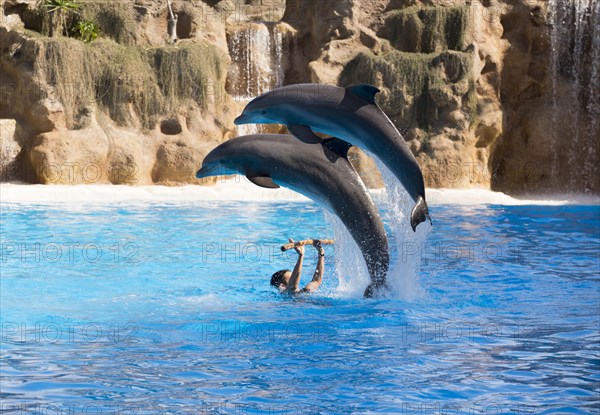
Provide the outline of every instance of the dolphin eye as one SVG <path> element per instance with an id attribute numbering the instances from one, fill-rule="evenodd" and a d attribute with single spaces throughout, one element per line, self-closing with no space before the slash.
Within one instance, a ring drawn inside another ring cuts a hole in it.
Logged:
<path id="1" fill-rule="evenodd" d="M 261 114 L 263 114 L 263 115 L 267 113 L 267 111 L 265 110 L 261 110 Z"/>

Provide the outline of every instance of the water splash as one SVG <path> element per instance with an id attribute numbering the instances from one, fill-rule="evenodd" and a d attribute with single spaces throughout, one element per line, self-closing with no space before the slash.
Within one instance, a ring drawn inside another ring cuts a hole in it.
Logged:
<path id="1" fill-rule="evenodd" d="M 395 176 L 384 164 L 374 157 L 382 174 L 386 189 L 386 196 L 376 202 L 387 226 L 391 255 L 391 261 L 387 279 L 390 290 L 389 296 L 405 300 L 414 300 L 422 296 L 424 292 L 419 283 L 419 276 L 422 259 L 426 250 L 426 239 L 432 228 L 429 222 L 421 223 L 415 232 L 411 229 L 409 218 L 414 202 Z M 339 283 L 336 293 L 343 297 L 361 297 L 370 281 L 368 270 L 360 249 L 340 219 L 333 213 L 325 210 L 325 217 L 330 227 L 333 228 L 335 241 L 335 262 Z"/>
<path id="2" fill-rule="evenodd" d="M 370 282 L 370 278 L 365 260 L 359 247 L 341 220 L 334 214 L 325 209 L 325 219 L 334 232 L 335 266 L 339 282 L 336 294 L 342 297 L 358 298 L 363 296 L 365 290 Z"/>
<path id="3" fill-rule="evenodd" d="M 422 257 L 424 256 L 426 239 L 432 228 L 428 221 L 417 226 L 416 233 L 411 229 L 409 215 L 415 203 L 389 168 L 375 156 L 373 156 L 382 175 L 386 191 L 385 210 L 386 222 L 389 226 L 390 232 L 389 238 L 390 250 L 396 253 L 391 255 L 391 261 L 387 279 L 393 296 L 408 300 L 412 300 L 423 295 L 423 291 L 419 283 L 419 275 Z"/>

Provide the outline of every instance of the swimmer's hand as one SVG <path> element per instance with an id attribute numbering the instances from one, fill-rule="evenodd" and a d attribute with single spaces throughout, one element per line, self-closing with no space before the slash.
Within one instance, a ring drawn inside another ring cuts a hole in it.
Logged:
<path id="1" fill-rule="evenodd" d="M 316 239 L 314 239 L 312 244 L 313 246 L 314 247 L 320 250 L 321 248 L 322 250 L 322 244 L 320 240 Z"/>
<path id="2" fill-rule="evenodd" d="M 300 243 L 296 242 L 291 238 L 289 238 L 289 242 L 292 243 L 294 243 L 294 250 L 299 254 L 297 255 L 303 256 L 304 254 L 304 246 L 299 244 Z"/>

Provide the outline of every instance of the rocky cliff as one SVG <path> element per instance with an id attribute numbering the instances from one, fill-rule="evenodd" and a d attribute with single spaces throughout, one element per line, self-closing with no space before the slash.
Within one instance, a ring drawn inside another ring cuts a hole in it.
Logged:
<path id="1" fill-rule="evenodd" d="M 36 2 L 15 1 L 4 4 L 4 23 L 0 30 L 2 92 L 0 106 L 0 117 L 16 120 L 14 140 L 22 148 L 15 161 L 4 163 L 3 177 L 37 183 L 66 183 L 163 184 L 196 182 L 194 175 L 205 153 L 234 132 L 235 102 L 224 90 L 230 60 L 225 39 L 225 24 L 216 20 L 206 24 L 215 27 L 210 33 L 198 31 L 203 10 L 183 3 L 177 8 L 179 42 L 168 43 L 166 8 L 155 2 L 81 2 L 73 14 L 98 22 L 101 37 L 88 43 L 66 36 L 46 36 L 48 20 Z"/>
<path id="2" fill-rule="evenodd" d="M 343 86 L 368 82 L 382 89 L 377 101 L 405 136 L 422 167 L 429 187 L 481 186 L 511 192 L 600 192 L 599 172 L 600 66 L 600 8 L 595 1 L 561 2 L 557 0 L 510 0 L 495 2 L 427 0 L 334 0 L 174 1 L 172 19 L 165 1 L 80 2 L 75 12 L 65 18 L 62 34 L 79 21 L 92 21 L 99 27 L 99 38 L 88 43 L 49 32 L 55 23 L 36 1 L 6 0 L 2 7 L 0 34 L 1 117 L 2 121 L 2 178 L 38 183 L 70 183 L 103 182 L 136 184 L 197 182 L 192 176 L 208 149 L 234 135 L 268 130 L 262 127 L 235 128 L 231 121 L 248 99 L 275 86 L 300 82 L 332 83 Z M 369 186 L 382 184 L 371 160 L 358 151 L 352 159 Z M 176 25 L 174 33 L 168 34 L 169 20 Z"/>

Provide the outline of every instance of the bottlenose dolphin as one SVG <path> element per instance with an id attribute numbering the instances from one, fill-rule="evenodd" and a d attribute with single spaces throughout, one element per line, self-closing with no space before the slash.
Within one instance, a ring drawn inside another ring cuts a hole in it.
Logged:
<path id="1" fill-rule="evenodd" d="M 426 201 L 423 176 L 416 159 L 408 147 L 401 134 L 386 115 L 375 102 L 375 96 L 380 90 L 370 85 L 360 85 L 344 88 L 329 85 L 313 84 L 298 84 L 278 88 L 257 97 L 246 106 L 243 112 L 235 121 L 237 125 L 253 123 L 270 124 L 285 124 L 296 137 L 305 142 L 314 142 L 307 130 L 311 130 L 340 138 L 354 145 L 368 150 L 380 159 L 398 179 L 415 202 L 410 219 L 413 232 L 418 224 L 430 218 Z"/>
<path id="2" fill-rule="evenodd" d="M 258 134 L 233 138 L 223 143 L 211 151 L 205 158 L 201 169 L 196 173 L 197 178 L 233 174 L 243 174 L 256 185 L 267 188 L 287 187 L 312 199 L 328 209 L 339 217 L 358 245 L 366 262 L 371 281 L 364 295 L 369 298 L 380 288 L 385 287 L 389 261 L 389 253 L 387 236 L 376 206 L 358 175 L 347 159 L 349 144 L 336 138 L 325 139 L 313 144 L 301 142 L 292 135 Z"/>

